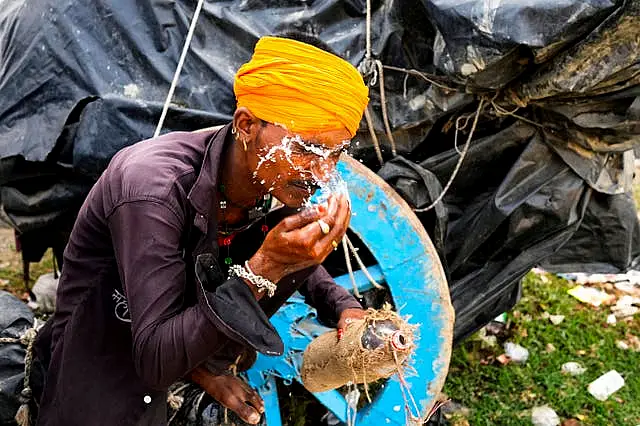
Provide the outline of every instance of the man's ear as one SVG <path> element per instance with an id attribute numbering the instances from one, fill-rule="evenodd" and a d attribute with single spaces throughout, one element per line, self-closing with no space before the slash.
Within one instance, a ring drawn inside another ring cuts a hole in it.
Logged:
<path id="1" fill-rule="evenodd" d="M 236 130 L 238 139 L 246 143 L 250 143 L 254 142 L 259 132 L 259 129 L 263 122 L 258 118 L 246 107 L 241 107 L 235 110 L 233 121 L 233 126 Z"/>

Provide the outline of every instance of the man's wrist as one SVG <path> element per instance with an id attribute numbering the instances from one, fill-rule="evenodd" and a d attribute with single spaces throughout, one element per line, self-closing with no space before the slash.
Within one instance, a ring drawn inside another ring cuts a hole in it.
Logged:
<path id="1" fill-rule="evenodd" d="M 265 278 L 272 282 L 277 284 L 284 275 L 283 268 L 280 267 L 272 262 L 271 262 L 258 252 L 253 256 L 249 259 L 248 263 L 249 267 L 254 274 Z"/>

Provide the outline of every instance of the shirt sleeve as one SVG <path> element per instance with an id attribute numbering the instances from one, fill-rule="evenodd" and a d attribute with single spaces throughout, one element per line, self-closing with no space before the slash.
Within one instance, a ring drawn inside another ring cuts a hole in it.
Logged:
<path id="1" fill-rule="evenodd" d="M 323 266 L 319 266 L 309 275 L 304 283 L 299 290 L 305 298 L 306 303 L 316 308 L 319 317 L 324 320 L 330 322 L 337 322 L 343 311 L 349 308 L 362 308 L 361 304 L 345 289 L 337 284 Z"/>
<path id="2" fill-rule="evenodd" d="M 183 228 L 183 219 L 169 207 L 157 201 L 143 200 L 121 204 L 111 214 L 108 219 L 115 256 L 131 316 L 134 362 L 138 374 L 149 386 L 160 389 L 166 388 L 202 362 L 231 343 L 248 344 L 225 319 L 236 318 L 236 322 L 246 322 L 244 317 L 255 319 L 255 309 L 261 310 L 247 285 L 237 278 L 223 282 L 213 293 L 198 287 L 198 302 L 193 306 L 185 307 L 184 298 L 186 287 L 186 264 L 182 257 L 180 242 Z M 267 325 L 259 324 L 253 329 L 262 331 Z"/>

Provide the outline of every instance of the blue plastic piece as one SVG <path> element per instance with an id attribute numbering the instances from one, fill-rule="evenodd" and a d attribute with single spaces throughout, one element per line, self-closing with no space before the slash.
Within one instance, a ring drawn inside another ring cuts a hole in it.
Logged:
<path id="1" fill-rule="evenodd" d="M 445 379 L 450 356 L 453 321 L 453 312 L 443 271 L 431 242 L 418 220 L 408 207 L 388 185 L 363 166 L 352 160 L 339 162 L 338 168 L 349 188 L 353 212 L 350 227 L 363 241 L 379 263 L 367 269 L 376 281 L 388 286 L 397 310 L 404 316 L 410 316 L 410 324 L 420 324 L 420 338 L 411 364 L 417 374 L 405 379 L 423 417 L 428 414 Z M 269 357 L 260 355 L 248 374 L 250 384 L 258 389 L 265 401 L 268 426 L 280 426 L 281 422 L 273 377 L 279 377 L 287 381 L 300 380 L 299 374 L 303 352 L 311 340 L 328 330 L 317 322 L 314 310 L 304 303 L 300 296 L 291 298 L 273 317 L 272 322 L 282 337 L 286 350 L 282 357 Z M 402 425 L 406 423 L 405 401 L 397 377 L 386 382 L 371 404 L 358 411 L 356 424 L 362 426 L 391 424 Z M 347 403 L 337 390 L 314 395 L 343 422 L 347 419 Z M 356 285 L 361 293 L 373 287 L 362 271 L 355 274 Z M 350 277 L 336 277 L 336 282 L 349 290 L 353 289 Z"/>

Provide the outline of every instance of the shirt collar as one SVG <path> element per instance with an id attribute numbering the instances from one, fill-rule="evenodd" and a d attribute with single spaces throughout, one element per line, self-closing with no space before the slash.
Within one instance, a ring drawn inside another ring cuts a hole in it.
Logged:
<path id="1" fill-rule="evenodd" d="M 206 235 L 210 222 L 215 222 L 211 225 L 215 228 L 217 220 L 216 214 L 218 201 L 216 195 L 216 191 L 218 184 L 218 176 L 221 164 L 221 159 L 226 140 L 232 124 L 230 123 L 221 128 L 214 130 L 206 147 L 202 166 L 194 184 L 187 197 L 197 213 L 193 223 Z"/>

